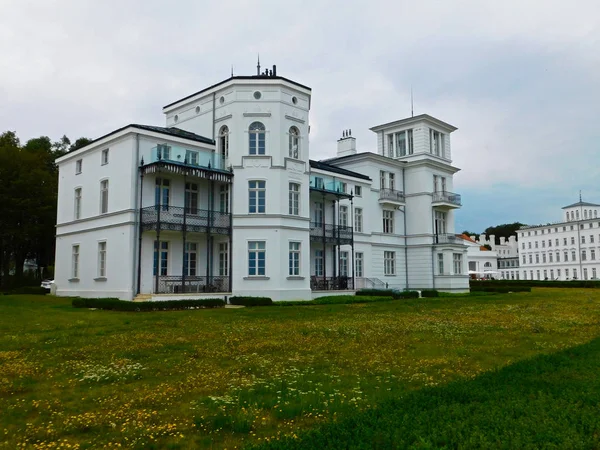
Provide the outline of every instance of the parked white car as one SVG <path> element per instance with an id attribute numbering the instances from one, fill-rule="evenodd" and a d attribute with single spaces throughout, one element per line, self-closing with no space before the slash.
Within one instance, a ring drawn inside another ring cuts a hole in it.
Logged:
<path id="1" fill-rule="evenodd" d="M 54 280 L 52 280 L 46 279 L 41 282 L 41 287 L 47 289 L 51 289 L 51 286 L 54 284 Z"/>

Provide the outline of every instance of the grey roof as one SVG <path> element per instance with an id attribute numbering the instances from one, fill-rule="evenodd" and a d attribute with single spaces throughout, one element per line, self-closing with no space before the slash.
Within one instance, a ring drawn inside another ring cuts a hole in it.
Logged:
<path id="1" fill-rule="evenodd" d="M 323 162 L 324 161 L 309 160 L 311 168 L 314 168 L 339 174 L 353 177 L 357 178 L 371 181 L 371 178 L 366 175 L 356 172 L 345 169 Z"/>
<path id="2" fill-rule="evenodd" d="M 399 126 L 413 123 L 418 122 L 423 120 L 427 120 L 440 126 L 448 129 L 452 131 L 458 130 L 456 127 L 441 120 L 427 114 L 422 114 L 415 116 L 406 118 L 386 123 L 372 127 L 370 130 L 376 132 L 382 129 L 388 128 L 394 126 Z"/>
<path id="3" fill-rule="evenodd" d="M 579 202 L 566 206 L 565 206 L 561 209 L 565 209 L 579 206 L 583 206 L 600 207 L 600 205 L 587 202 L 579 201 Z"/>

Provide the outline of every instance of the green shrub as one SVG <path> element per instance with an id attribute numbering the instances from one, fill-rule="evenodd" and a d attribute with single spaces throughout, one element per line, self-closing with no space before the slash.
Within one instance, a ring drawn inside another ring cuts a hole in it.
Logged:
<path id="1" fill-rule="evenodd" d="M 573 280 L 565 281 L 543 280 L 470 280 L 470 286 L 471 290 L 478 290 L 484 287 L 503 287 L 510 286 L 514 293 L 512 288 L 516 286 L 521 287 L 552 287 L 575 288 L 600 288 L 600 280 Z"/>
<path id="2" fill-rule="evenodd" d="M 395 290 L 393 299 L 402 299 L 415 298 L 419 298 L 419 292 L 417 291 L 396 291 Z"/>
<path id="3" fill-rule="evenodd" d="M 166 301 L 155 301 L 141 302 L 123 301 L 116 298 L 75 298 L 72 302 L 72 306 L 78 308 L 95 308 L 104 310 L 123 311 L 154 311 L 183 310 L 193 308 L 212 308 L 223 307 L 225 304 L 224 300 L 215 298 L 211 299 L 180 300 Z"/>
<path id="4" fill-rule="evenodd" d="M 316 299 L 307 301 L 282 301 L 274 302 L 274 306 L 299 306 L 322 305 L 345 304 L 368 303 L 391 301 L 395 298 L 388 296 L 382 296 L 378 297 L 374 296 L 348 295 L 339 295 L 337 296 L 328 296 L 320 297 Z"/>
<path id="5" fill-rule="evenodd" d="M 25 287 L 20 287 L 13 289 L 6 293 L 8 295 L 46 295 L 50 291 L 46 289 L 39 286 L 23 286 Z"/>
<path id="6" fill-rule="evenodd" d="M 436 290 L 430 289 L 426 289 L 428 290 L 422 290 L 421 292 L 421 296 L 425 298 L 426 297 L 439 297 L 439 292 Z"/>
<path id="7" fill-rule="evenodd" d="M 234 305 L 238 305 L 250 307 L 255 306 L 271 306 L 273 303 L 272 299 L 267 297 L 262 297 L 240 296 L 233 296 L 229 298 L 230 304 Z"/>
<path id="8" fill-rule="evenodd" d="M 358 296 L 386 296 L 393 297 L 396 291 L 392 289 L 361 289 L 356 292 L 357 297 Z"/>

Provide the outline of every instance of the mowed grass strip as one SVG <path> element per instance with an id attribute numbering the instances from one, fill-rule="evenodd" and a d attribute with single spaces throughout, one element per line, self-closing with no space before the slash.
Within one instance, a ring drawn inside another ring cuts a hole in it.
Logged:
<path id="1" fill-rule="evenodd" d="M 392 400 L 385 401 L 366 411 L 357 413 L 335 423 L 330 423 L 300 433 L 295 437 L 247 447 L 257 450 L 296 449 L 325 449 L 484 448 L 488 449 L 499 448 L 521 449 L 528 448 L 561 448 L 600 449 L 600 338 L 589 343 L 551 355 L 542 355 L 480 376 L 473 380 L 456 381 L 442 387 L 426 388 Z"/>
<path id="2" fill-rule="evenodd" d="M 418 390 L 476 376 L 536 355 L 552 353 L 592 341 L 600 335 L 600 290 L 586 289 L 534 289 L 532 293 L 507 294 L 479 297 L 458 297 L 399 300 L 371 303 L 134 313 L 71 308 L 69 299 L 46 296 L 0 296 L 0 448 L 69 446 L 80 449 L 111 446 L 158 448 L 230 448 L 291 437 L 314 426 L 347 418 Z"/>

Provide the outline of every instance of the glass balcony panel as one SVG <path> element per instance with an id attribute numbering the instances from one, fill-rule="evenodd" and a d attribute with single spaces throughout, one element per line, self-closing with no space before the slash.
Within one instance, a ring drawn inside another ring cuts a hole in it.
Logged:
<path id="1" fill-rule="evenodd" d="M 151 163 L 160 161 L 164 161 L 182 164 L 194 167 L 212 168 L 214 169 L 227 170 L 228 160 L 219 154 L 208 150 L 193 149 L 172 145 L 159 145 L 151 149 Z"/>

